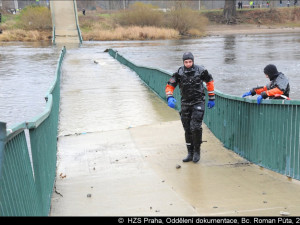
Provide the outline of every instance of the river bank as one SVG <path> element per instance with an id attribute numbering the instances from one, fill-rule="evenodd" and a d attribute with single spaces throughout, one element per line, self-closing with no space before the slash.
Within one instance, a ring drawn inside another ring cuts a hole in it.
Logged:
<path id="1" fill-rule="evenodd" d="M 264 33 L 265 34 L 270 33 L 268 34 L 277 33 L 300 33 L 300 27 L 277 26 L 267 25 L 244 24 L 238 24 L 240 25 L 209 25 L 206 27 L 206 31 L 205 36 L 229 35 L 234 35 L 238 34 L 242 35 L 253 34 L 260 34 Z"/>
<path id="2" fill-rule="evenodd" d="M 224 24 L 224 20 L 222 10 L 213 10 L 201 12 L 203 20 L 199 29 L 189 29 L 186 34 L 181 35 L 179 31 L 175 29 L 162 26 L 141 26 L 137 25 L 125 26 L 115 23 L 113 14 L 109 14 L 99 11 L 94 11 L 87 12 L 87 16 L 79 14 L 79 22 L 82 35 L 84 41 L 115 41 L 138 40 L 164 40 L 188 38 L 200 38 L 204 36 L 228 35 L 241 34 L 284 33 L 300 32 L 300 8 L 296 7 L 290 8 L 285 7 L 273 9 L 257 9 L 237 10 L 236 24 Z M 37 24 L 40 29 L 28 28 L 20 29 L 20 23 L 14 15 L 7 15 L 4 23 L 0 24 L 0 31 L 2 28 L 2 33 L 0 33 L 0 42 L 19 41 L 29 42 L 40 41 L 47 41 L 51 42 L 52 38 L 51 22 L 49 13 L 49 21 L 47 26 L 42 26 Z"/>
<path id="3" fill-rule="evenodd" d="M 231 35 L 240 35 L 270 33 L 268 34 L 277 33 L 300 33 L 300 27 L 276 26 L 258 25 L 250 24 L 228 25 L 215 24 L 211 24 L 206 26 L 203 36 L 208 36 Z M 0 36 L 0 42 L 19 41 L 29 42 L 36 41 L 52 41 L 52 34 L 49 30 L 48 32 L 44 31 L 28 31 L 25 33 L 21 30 L 17 29 L 17 30 L 4 31 Z M 83 41 L 90 41 L 94 40 L 97 41 L 99 40 L 94 38 L 90 35 L 83 35 Z M 173 33 L 168 39 L 176 39 L 187 38 Z M 130 37 L 129 40 L 139 40 L 142 38 L 141 35 L 136 35 L 136 39 Z M 100 41 L 110 41 L 110 37 L 106 36 Z M 166 39 L 163 38 L 152 36 L 151 40 L 158 39 Z M 145 33 L 144 35 L 146 37 L 148 36 Z M 193 38 L 200 38 L 198 37 L 190 37 Z M 118 40 L 116 38 L 112 40 Z M 147 40 L 145 37 L 144 40 Z"/>

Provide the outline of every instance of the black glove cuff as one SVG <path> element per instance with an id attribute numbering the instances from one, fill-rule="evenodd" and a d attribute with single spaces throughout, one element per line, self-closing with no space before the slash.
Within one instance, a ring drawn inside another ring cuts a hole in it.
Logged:
<path id="1" fill-rule="evenodd" d="M 215 100 L 215 94 L 211 94 L 213 95 L 208 95 L 208 99 L 211 101 Z"/>
<path id="2" fill-rule="evenodd" d="M 174 97 L 173 96 L 169 96 L 168 95 L 167 100 L 172 97 L 173 99 Z"/>
<path id="3" fill-rule="evenodd" d="M 250 90 L 252 96 L 256 95 L 256 93 L 254 89 L 254 88 Z"/>
<path id="4" fill-rule="evenodd" d="M 262 92 L 261 95 L 263 99 L 265 99 L 269 97 L 266 92 Z"/>

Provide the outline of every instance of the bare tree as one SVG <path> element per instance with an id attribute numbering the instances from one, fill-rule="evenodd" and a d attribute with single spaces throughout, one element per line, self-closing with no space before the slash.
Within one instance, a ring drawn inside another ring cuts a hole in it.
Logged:
<path id="1" fill-rule="evenodd" d="M 83 8 L 91 10 L 91 9 L 96 7 L 96 1 L 94 0 L 80 0 L 76 1 L 77 3 L 77 8 L 81 10 Z"/>
<path id="2" fill-rule="evenodd" d="M 108 1 L 109 5 L 109 10 L 117 10 L 124 9 L 124 10 L 128 8 L 129 8 L 130 0 L 110 0 Z"/>
<path id="3" fill-rule="evenodd" d="M 236 22 L 236 0 L 225 0 L 225 3 L 223 13 L 223 19 L 226 24 L 235 24 Z"/>

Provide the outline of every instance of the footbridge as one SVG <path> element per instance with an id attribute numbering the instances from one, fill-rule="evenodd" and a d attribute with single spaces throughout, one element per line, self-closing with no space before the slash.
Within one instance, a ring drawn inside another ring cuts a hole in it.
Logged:
<path id="1" fill-rule="evenodd" d="M 7 127 L 4 122 L 0 122 L 0 216 L 289 216 L 299 216 L 300 208 L 299 114 L 300 101 L 285 101 L 265 100 L 259 107 L 254 100 L 236 97 L 216 91 L 216 106 L 212 109 L 206 109 L 202 149 L 199 163 L 181 163 L 186 154 L 183 129 L 178 114 L 179 107 L 174 110 L 167 107 L 164 91 L 165 85 L 171 74 L 158 68 L 152 68 L 136 65 L 113 49 L 101 53 L 77 54 L 81 51 L 77 48 L 68 50 L 64 46 L 58 59 L 55 79 L 45 96 L 46 104 L 44 112 L 34 118 L 12 127 Z M 175 96 L 180 102 L 180 96 L 176 88 Z M 97 58 L 96 62 L 91 61 L 91 57 Z M 115 85 L 121 80 L 122 85 Z"/>
<path id="2" fill-rule="evenodd" d="M 66 0 L 62 1 L 50 1 L 50 6 L 52 18 L 53 33 L 52 38 L 52 42 L 55 43 L 82 43 L 82 38 L 78 20 L 76 0 Z"/>

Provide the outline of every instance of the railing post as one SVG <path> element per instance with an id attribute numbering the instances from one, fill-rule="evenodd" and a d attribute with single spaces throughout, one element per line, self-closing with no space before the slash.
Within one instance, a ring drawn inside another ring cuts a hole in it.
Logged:
<path id="1" fill-rule="evenodd" d="M 4 149 L 6 141 L 6 123 L 2 122 L 0 122 L 0 182 L 2 178 L 2 168 L 4 153 Z"/>

